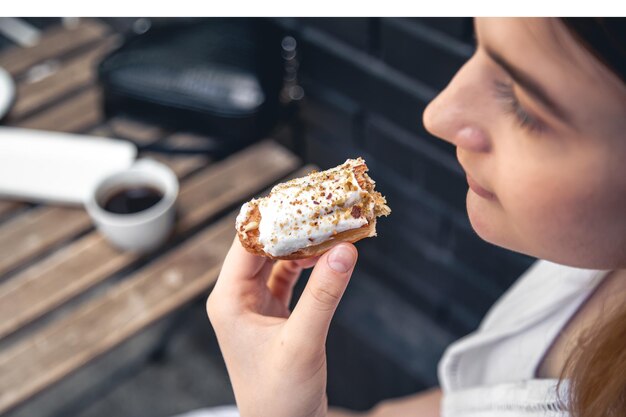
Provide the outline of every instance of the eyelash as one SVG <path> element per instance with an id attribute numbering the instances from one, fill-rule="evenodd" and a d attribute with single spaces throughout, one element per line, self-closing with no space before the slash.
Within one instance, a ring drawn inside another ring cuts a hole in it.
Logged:
<path id="1" fill-rule="evenodd" d="M 506 112 L 514 115 L 520 127 L 532 133 L 538 134 L 543 132 L 546 128 L 545 124 L 541 121 L 527 112 L 522 106 L 514 93 L 512 84 L 507 83 L 496 80 L 494 83 L 496 95 L 506 106 Z"/>

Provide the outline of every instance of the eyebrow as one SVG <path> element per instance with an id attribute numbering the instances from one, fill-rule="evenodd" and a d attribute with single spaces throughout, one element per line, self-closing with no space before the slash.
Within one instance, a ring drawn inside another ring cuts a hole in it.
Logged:
<path id="1" fill-rule="evenodd" d="M 543 104 L 546 109 L 547 109 L 557 117 L 564 121 L 569 121 L 570 118 L 567 112 L 553 100 L 542 86 L 525 73 L 507 62 L 500 54 L 485 46 L 485 51 L 490 58 L 506 71 L 507 71 L 517 84 L 518 84 L 532 96 Z"/>

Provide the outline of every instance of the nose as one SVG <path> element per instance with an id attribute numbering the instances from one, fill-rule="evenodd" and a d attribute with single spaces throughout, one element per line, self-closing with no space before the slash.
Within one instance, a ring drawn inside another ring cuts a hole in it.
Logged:
<path id="1" fill-rule="evenodd" d="M 487 106 L 483 106 L 481 102 L 485 94 L 484 90 L 481 86 L 480 75 L 477 71 L 476 64 L 471 58 L 459 71 L 448 85 L 426 108 L 423 115 L 423 122 L 426 129 L 432 134 L 462 149 L 473 152 L 489 152 L 491 148 L 491 143 L 484 124 L 488 118 L 485 113 Z"/>

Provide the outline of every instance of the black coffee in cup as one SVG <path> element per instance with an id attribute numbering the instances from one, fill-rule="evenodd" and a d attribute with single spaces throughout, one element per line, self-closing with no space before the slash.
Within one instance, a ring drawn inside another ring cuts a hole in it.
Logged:
<path id="1" fill-rule="evenodd" d="M 130 186 L 113 191 L 100 205 L 107 211 L 118 214 L 133 214 L 147 209 L 158 203 L 163 197 L 163 192 L 151 186 L 145 185 L 138 185 L 134 186 Z"/>

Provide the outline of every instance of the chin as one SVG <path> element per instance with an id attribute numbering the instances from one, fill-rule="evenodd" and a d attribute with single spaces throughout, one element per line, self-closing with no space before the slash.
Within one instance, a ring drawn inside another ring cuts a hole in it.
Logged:
<path id="1" fill-rule="evenodd" d="M 469 190 L 466 199 L 466 207 L 469 220 L 472 227 L 475 232 L 480 238 L 489 243 L 512 250 L 519 251 L 508 244 L 507 240 L 502 238 L 505 230 L 499 222 L 501 219 L 501 213 L 498 212 L 492 201 L 488 201 Z"/>

